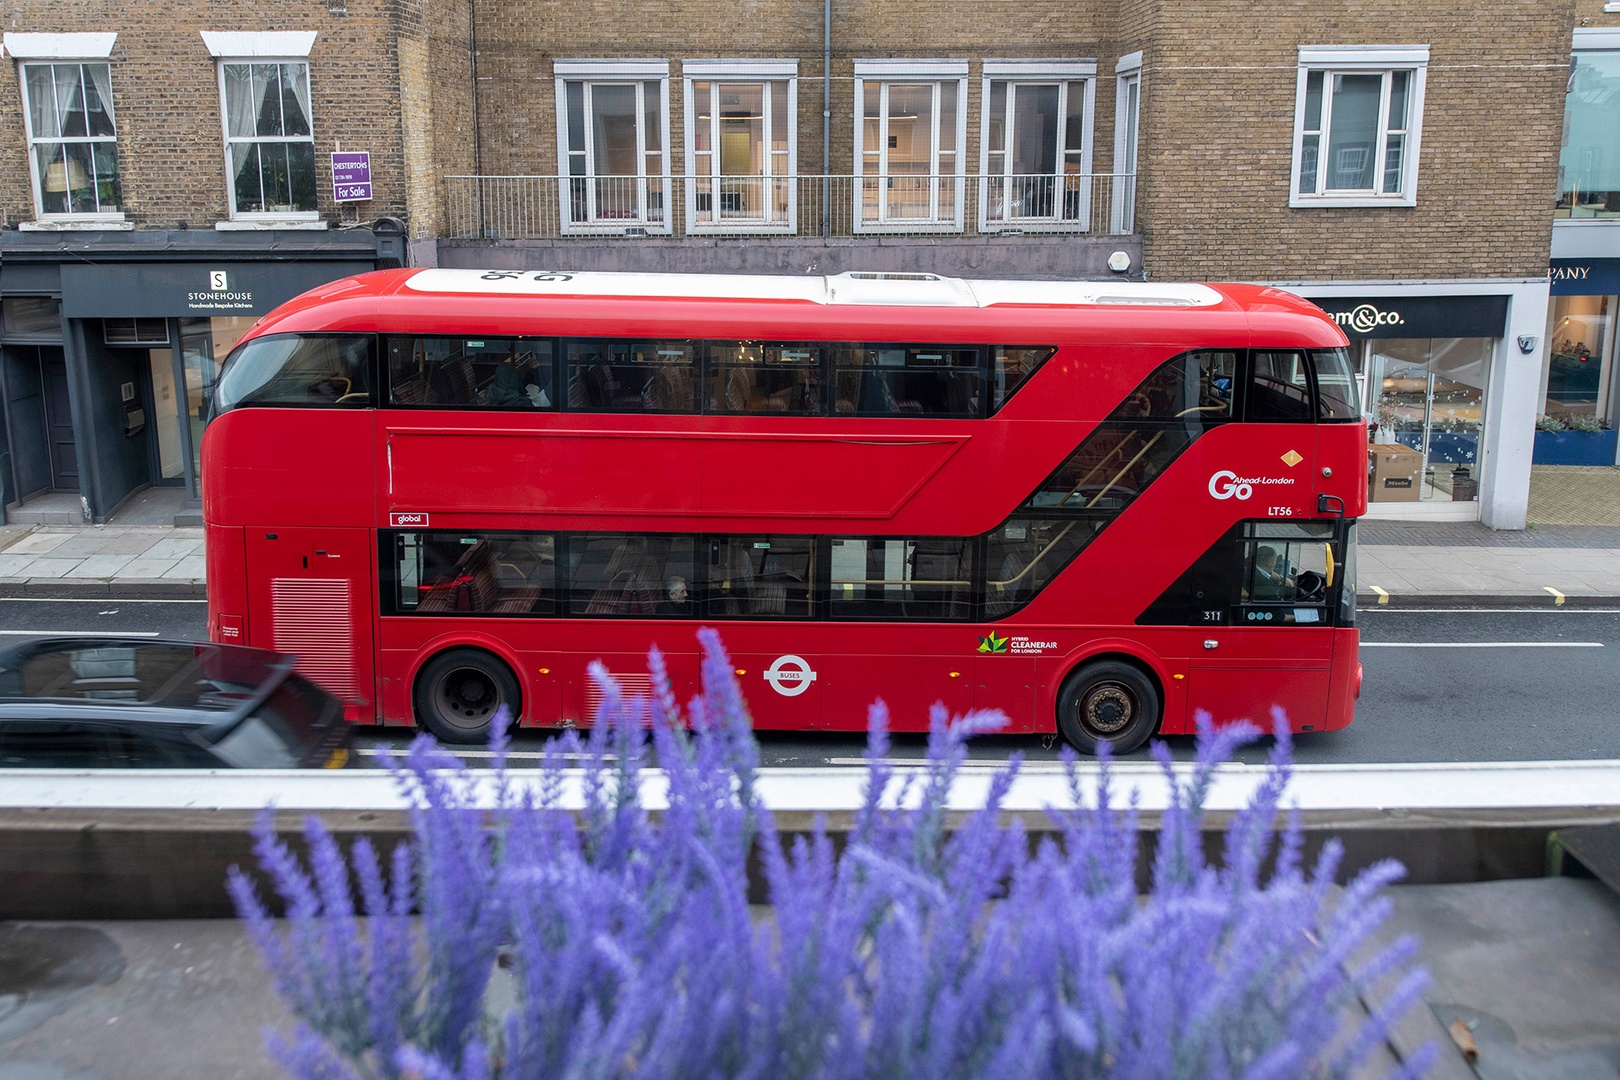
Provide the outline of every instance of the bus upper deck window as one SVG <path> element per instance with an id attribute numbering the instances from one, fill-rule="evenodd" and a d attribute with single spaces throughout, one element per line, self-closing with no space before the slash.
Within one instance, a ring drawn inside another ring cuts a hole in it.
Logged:
<path id="1" fill-rule="evenodd" d="M 1342 349 L 1318 350 L 1311 354 L 1315 365 L 1319 396 L 1318 419 L 1326 421 L 1358 421 L 1361 415 L 1354 373 L 1351 366 L 1347 350 Z"/>
<path id="2" fill-rule="evenodd" d="M 247 342 L 228 358 L 216 389 L 214 415 L 244 406 L 327 407 L 367 407 L 373 404 L 373 338 L 369 335 L 272 335 Z"/>
<path id="3" fill-rule="evenodd" d="M 1293 351 L 1257 351 L 1251 355 L 1251 371 L 1246 416 L 1249 421 L 1271 421 L 1308 422 L 1312 420 L 1311 395 L 1305 354 Z"/>

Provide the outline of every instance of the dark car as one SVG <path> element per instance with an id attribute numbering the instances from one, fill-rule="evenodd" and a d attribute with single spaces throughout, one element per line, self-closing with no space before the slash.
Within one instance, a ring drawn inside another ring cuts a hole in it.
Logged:
<path id="1" fill-rule="evenodd" d="M 32 641 L 0 652 L 0 767 L 115 768 L 259 768 L 340 767 L 348 761 L 350 730 L 339 701 L 294 671 L 294 657 L 263 650 L 209 643 L 103 638 L 57 638 Z"/>

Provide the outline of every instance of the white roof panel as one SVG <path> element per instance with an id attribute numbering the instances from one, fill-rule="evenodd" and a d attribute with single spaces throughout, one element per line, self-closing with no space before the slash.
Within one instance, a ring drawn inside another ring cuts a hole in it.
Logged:
<path id="1" fill-rule="evenodd" d="M 1003 304 L 1067 306 L 1212 306 L 1222 301 L 1219 293 L 1205 285 L 1108 281 L 970 280 L 923 273 L 851 272 L 828 277 L 541 271 L 485 271 L 465 269 L 428 269 L 408 278 L 406 288 L 424 293 L 479 293 L 509 295 L 545 295 L 801 301 L 827 305 L 880 305 L 938 307 L 987 307 Z"/>

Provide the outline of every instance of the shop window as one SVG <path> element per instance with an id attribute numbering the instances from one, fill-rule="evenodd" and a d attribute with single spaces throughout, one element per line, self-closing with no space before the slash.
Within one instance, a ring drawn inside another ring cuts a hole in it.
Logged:
<path id="1" fill-rule="evenodd" d="M 23 63 L 22 78 L 37 213 L 40 218 L 67 217 L 122 221 L 123 217 L 110 65 L 105 62 Z"/>
<path id="2" fill-rule="evenodd" d="M 1300 46 L 1290 206 L 1341 206 L 1414 205 L 1428 47 Z"/>
<path id="3" fill-rule="evenodd" d="M 50 297 L 9 297 L 0 302 L 0 333 L 9 339 L 60 341 L 62 332 L 61 300 Z"/>
<path id="4" fill-rule="evenodd" d="M 1479 450 L 1486 406 L 1485 396 L 1496 339 L 1488 338 L 1378 339 L 1367 343 L 1366 378 L 1373 404 L 1374 442 L 1391 448 L 1383 465 L 1376 457 L 1372 498 L 1376 501 L 1401 501 L 1471 499 L 1478 479 Z M 1388 477 L 1378 476 L 1380 466 L 1390 473 Z M 1396 484 L 1382 483 L 1380 479 L 1395 479 Z"/>
<path id="5" fill-rule="evenodd" d="M 1549 351 L 1545 407 L 1540 411 L 1563 420 L 1578 416 L 1608 419 L 1609 401 L 1611 298 L 1607 296 L 1554 296 L 1552 300 L 1549 327 L 1546 335 Z"/>

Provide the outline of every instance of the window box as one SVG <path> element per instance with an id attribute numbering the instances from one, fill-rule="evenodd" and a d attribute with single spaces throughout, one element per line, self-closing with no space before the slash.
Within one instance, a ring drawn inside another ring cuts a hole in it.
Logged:
<path id="1" fill-rule="evenodd" d="M 1612 466 L 1616 464 L 1617 441 L 1620 431 L 1609 429 L 1597 432 L 1537 430 L 1534 435 L 1532 463 L 1538 465 L 1563 465 Z"/>

